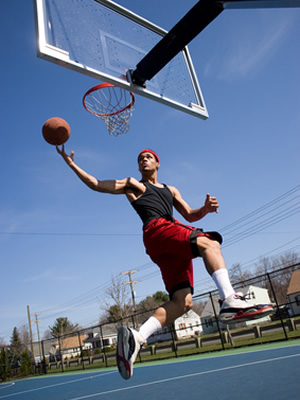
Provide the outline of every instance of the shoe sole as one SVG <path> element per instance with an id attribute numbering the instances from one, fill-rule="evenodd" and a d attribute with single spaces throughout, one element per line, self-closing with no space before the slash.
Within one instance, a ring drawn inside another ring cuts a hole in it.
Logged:
<path id="1" fill-rule="evenodd" d="M 250 308 L 246 311 L 240 310 L 239 312 L 235 312 L 229 313 L 231 312 L 221 314 L 219 317 L 219 321 L 224 323 L 226 324 L 242 322 L 249 321 L 265 317 L 273 313 L 274 311 L 273 307 L 269 306 L 266 306 L 254 311 L 253 308 Z"/>
<path id="2" fill-rule="evenodd" d="M 132 376 L 132 368 L 127 358 L 127 357 L 129 350 L 129 331 L 127 328 L 121 327 L 118 331 L 116 360 L 119 372 L 122 377 L 127 380 L 128 379 Z"/>

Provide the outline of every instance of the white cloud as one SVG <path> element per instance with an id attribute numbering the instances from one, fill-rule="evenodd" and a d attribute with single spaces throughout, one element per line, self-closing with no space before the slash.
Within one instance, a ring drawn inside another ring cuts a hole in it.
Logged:
<path id="1" fill-rule="evenodd" d="M 80 276 L 76 276 L 76 274 L 62 275 L 61 275 L 56 271 L 53 269 L 48 269 L 43 271 L 39 274 L 34 275 L 26 277 L 24 280 L 25 283 L 33 282 L 48 281 L 46 282 L 55 281 L 60 281 L 67 282 L 77 280 L 82 278 Z"/>
<path id="2" fill-rule="evenodd" d="M 224 39 L 217 44 L 214 54 L 205 66 L 205 75 L 210 76 L 214 75 L 218 80 L 231 81 L 244 78 L 255 73 L 269 62 L 272 57 L 278 52 L 284 41 L 287 37 L 292 25 L 291 18 L 282 18 L 278 17 L 267 20 L 256 20 L 250 27 L 248 24 L 247 29 L 238 32 L 235 36 L 229 37 L 224 34 Z"/>

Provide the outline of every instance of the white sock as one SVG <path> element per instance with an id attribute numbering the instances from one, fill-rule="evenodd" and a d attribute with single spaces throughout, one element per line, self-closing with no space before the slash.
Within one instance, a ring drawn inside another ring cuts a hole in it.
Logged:
<path id="1" fill-rule="evenodd" d="M 162 328 L 162 326 L 158 319 L 154 318 L 156 317 L 151 316 L 141 327 L 139 331 L 139 332 L 141 335 L 145 340 L 146 341 L 148 337 L 149 337 L 154 333 L 160 329 Z"/>
<path id="2" fill-rule="evenodd" d="M 226 299 L 229 296 L 235 292 L 230 282 L 228 272 L 226 268 L 222 268 L 217 270 L 212 274 L 212 279 L 213 279 L 220 293 L 222 300 Z"/>

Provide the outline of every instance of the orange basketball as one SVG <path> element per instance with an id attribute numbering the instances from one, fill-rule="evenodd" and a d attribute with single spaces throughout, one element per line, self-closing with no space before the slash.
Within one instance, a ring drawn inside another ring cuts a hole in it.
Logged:
<path id="1" fill-rule="evenodd" d="M 55 117 L 48 119 L 44 124 L 42 129 L 42 133 L 44 138 L 49 144 L 54 145 L 59 145 L 63 144 L 68 140 L 70 136 L 71 130 L 69 125 L 64 119 L 56 117 Z"/>

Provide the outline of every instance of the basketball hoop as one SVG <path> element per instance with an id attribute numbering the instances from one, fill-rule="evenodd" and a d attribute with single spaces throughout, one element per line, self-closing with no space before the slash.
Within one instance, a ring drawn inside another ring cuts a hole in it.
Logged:
<path id="1" fill-rule="evenodd" d="M 118 87 L 108 83 L 102 83 L 94 87 L 87 91 L 83 98 L 83 105 L 85 109 L 94 115 L 104 120 L 110 135 L 118 136 L 118 135 L 127 133 L 129 129 L 129 119 L 132 114 L 134 102 L 135 102 L 134 94 L 125 90 L 125 89 Z"/>

